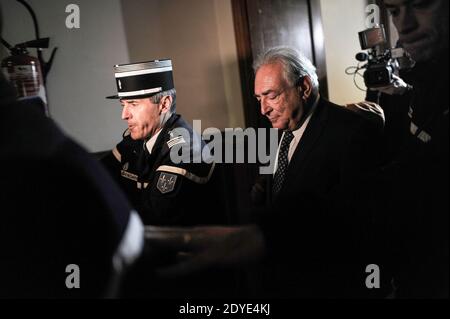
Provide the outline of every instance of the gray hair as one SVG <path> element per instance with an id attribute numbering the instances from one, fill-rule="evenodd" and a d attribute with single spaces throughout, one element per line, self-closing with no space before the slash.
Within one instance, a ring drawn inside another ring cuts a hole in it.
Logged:
<path id="1" fill-rule="evenodd" d="M 175 88 L 166 91 L 160 92 L 154 95 L 149 98 L 152 103 L 155 104 L 159 104 L 161 100 L 164 96 L 171 96 L 172 98 L 172 103 L 170 108 L 170 112 L 173 113 L 177 112 L 176 111 L 176 92 Z"/>
<path id="2" fill-rule="evenodd" d="M 306 76 L 311 80 L 313 88 L 313 94 L 316 95 L 319 89 L 319 83 L 316 69 L 310 60 L 300 52 L 293 48 L 285 46 L 277 46 L 269 49 L 259 56 L 253 64 L 253 68 L 256 73 L 261 66 L 280 62 L 284 68 L 284 76 L 286 80 L 290 85 L 295 86 L 299 84 L 302 78 Z"/>

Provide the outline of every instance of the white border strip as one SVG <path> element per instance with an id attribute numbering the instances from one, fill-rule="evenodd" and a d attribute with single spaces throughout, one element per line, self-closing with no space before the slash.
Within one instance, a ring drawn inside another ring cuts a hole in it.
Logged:
<path id="1" fill-rule="evenodd" d="M 148 94 L 161 92 L 162 91 L 162 87 L 157 88 L 150 89 L 135 91 L 123 92 L 119 92 L 118 95 L 120 97 L 126 97 L 142 95 Z"/>
<path id="2" fill-rule="evenodd" d="M 132 76 L 148 74 L 165 72 L 172 71 L 172 67 L 162 67 L 164 68 L 147 69 L 135 71 L 129 71 L 125 72 L 115 73 L 115 78 L 119 78 Z"/>

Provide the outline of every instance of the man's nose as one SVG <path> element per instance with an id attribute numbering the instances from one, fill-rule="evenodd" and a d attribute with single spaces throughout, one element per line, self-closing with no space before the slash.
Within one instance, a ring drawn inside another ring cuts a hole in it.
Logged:
<path id="1" fill-rule="evenodd" d="M 122 120 L 128 120 L 130 116 L 130 113 L 128 109 L 127 105 L 124 105 L 122 111 Z"/>
<path id="2" fill-rule="evenodd" d="M 395 23 L 397 30 L 400 34 L 406 34 L 412 31 L 417 28 L 418 25 L 416 16 L 414 10 L 411 6 L 407 5 L 403 7 L 402 7 L 398 15 L 395 19 Z"/>
<path id="3" fill-rule="evenodd" d="M 261 113 L 261 114 L 265 116 L 266 115 L 273 109 L 267 104 L 268 103 L 264 100 L 266 99 L 261 99 L 260 103 Z"/>

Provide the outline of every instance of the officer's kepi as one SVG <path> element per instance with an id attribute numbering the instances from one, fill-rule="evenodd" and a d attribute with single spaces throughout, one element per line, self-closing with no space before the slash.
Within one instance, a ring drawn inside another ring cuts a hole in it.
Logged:
<path id="1" fill-rule="evenodd" d="M 172 69 L 172 61 L 168 59 L 118 65 L 114 65 L 115 76 L 118 94 L 113 96 L 105 97 L 111 99 L 137 99 L 146 98 L 161 92 L 169 90 L 174 88 Z"/>

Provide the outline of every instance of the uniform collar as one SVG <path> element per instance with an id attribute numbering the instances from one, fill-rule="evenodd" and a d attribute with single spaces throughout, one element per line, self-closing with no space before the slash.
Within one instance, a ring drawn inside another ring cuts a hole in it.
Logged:
<path id="1" fill-rule="evenodd" d="M 169 131 L 179 120 L 180 119 L 180 115 L 175 113 L 173 113 L 160 130 L 153 136 L 147 141 L 144 141 L 144 145 L 143 148 L 148 150 L 150 154 L 152 153 L 154 149 L 158 149 L 165 144 L 164 141 L 167 141 L 170 132 Z"/>
<path id="2" fill-rule="evenodd" d="M 151 154 L 154 146 L 156 142 L 158 137 L 160 134 L 162 130 L 161 128 L 157 133 L 152 136 L 145 144 L 145 146 L 150 154 Z"/>

